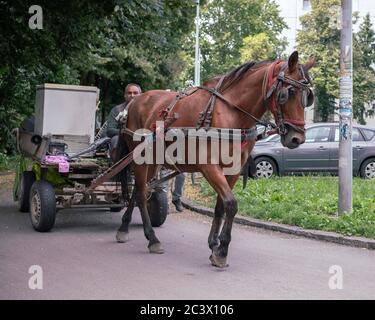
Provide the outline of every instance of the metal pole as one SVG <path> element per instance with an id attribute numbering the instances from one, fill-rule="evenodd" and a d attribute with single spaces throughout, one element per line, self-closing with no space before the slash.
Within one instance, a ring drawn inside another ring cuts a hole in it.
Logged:
<path id="1" fill-rule="evenodd" d="M 353 69 L 352 64 L 352 0 L 341 0 L 342 14 L 341 44 L 340 63 L 340 79 L 339 84 L 340 88 L 339 92 L 340 98 L 340 107 L 339 109 L 340 123 L 339 159 L 339 188 L 338 211 L 339 215 L 352 212 L 352 179 L 353 175 L 352 152 L 352 120 L 353 116 L 352 111 L 352 100 L 353 90 L 352 73 Z"/>
<path id="2" fill-rule="evenodd" d="M 197 4 L 196 11 L 196 21 L 195 19 L 196 26 L 195 41 L 195 66 L 194 83 L 195 87 L 200 85 L 200 56 L 199 37 L 200 17 L 200 1 L 196 0 L 196 6 Z M 195 183 L 195 173 L 191 173 L 191 178 L 193 186 Z"/>
<path id="3" fill-rule="evenodd" d="M 200 57 L 199 38 L 200 16 L 200 1 L 196 0 L 196 6 L 197 4 L 196 11 L 196 17 L 195 24 L 196 22 L 195 47 L 195 68 L 194 83 L 195 87 L 200 85 Z"/>

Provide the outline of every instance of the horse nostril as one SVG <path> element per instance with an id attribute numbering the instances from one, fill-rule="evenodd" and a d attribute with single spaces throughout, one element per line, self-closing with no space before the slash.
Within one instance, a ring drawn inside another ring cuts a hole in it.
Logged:
<path id="1" fill-rule="evenodd" d="M 300 145 L 301 141 L 299 138 L 295 137 L 292 138 L 292 143 L 296 145 Z"/>

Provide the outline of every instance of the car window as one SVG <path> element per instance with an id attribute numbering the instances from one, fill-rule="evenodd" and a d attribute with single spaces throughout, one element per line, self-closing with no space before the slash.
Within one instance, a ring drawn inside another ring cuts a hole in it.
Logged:
<path id="1" fill-rule="evenodd" d="M 310 128 L 306 130 L 306 136 L 305 143 L 320 142 L 328 142 L 329 140 L 330 131 L 330 127 L 313 127 L 315 128 Z"/>
<path id="2" fill-rule="evenodd" d="M 364 134 L 366 142 L 367 141 L 373 140 L 371 139 L 374 137 L 375 133 L 375 131 L 370 130 L 366 129 L 361 129 L 363 134 Z"/>
<path id="3" fill-rule="evenodd" d="M 280 141 L 280 135 L 276 134 L 272 136 L 270 136 L 270 137 L 267 141 L 273 142 L 277 142 Z"/>
<path id="4" fill-rule="evenodd" d="M 364 139 L 358 128 L 353 128 L 352 131 L 352 141 L 364 141 Z M 335 140 L 333 141 L 338 142 L 339 140 L 339 127 L 336 127 L 335 130 Z"/>

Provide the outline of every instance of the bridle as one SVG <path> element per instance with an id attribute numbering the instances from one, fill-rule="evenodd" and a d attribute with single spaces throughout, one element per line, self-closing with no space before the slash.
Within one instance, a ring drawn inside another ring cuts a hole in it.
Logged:
<path id="1" fill-rule="evenodd" d="M 289 119 L 284 117 L 283 109 L 293 92 L 294 88 L 301 90 L 301 104 L 303 108 L 311 106 L 314 100 L 314 96 L 310 87 L 311 83 L 302 66 L 303 65 L 299 65 L 299 70 L 303 80 L 296 80 L 284 74 L 288 64 L 285 62 L 279 60 L 272 63 L 265 74 L 263 82 L 263 89 L 264 103 L 275 116 L 276 124 L 275 128 L 269 133 L 278 133 L 281 135 L 286 135 L 288 126 L 292 128 L 297 132 L 304 133 L 305 129 L 304 130 L 305 120 L 299 120 Z M 279 73 L 275 79 L 273 76 L 275 66 L 283 62 Z"/>

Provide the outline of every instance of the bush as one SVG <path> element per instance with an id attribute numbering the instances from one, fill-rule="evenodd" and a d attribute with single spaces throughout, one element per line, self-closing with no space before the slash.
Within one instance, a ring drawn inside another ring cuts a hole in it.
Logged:
<path id="1" fill-rule="evenodd" d="M 1 153 L 0 151 L 0 171 L 7 170 L 8 166 L 9 166 L 9 162 L 8 157 L 5 153 Z"/>

